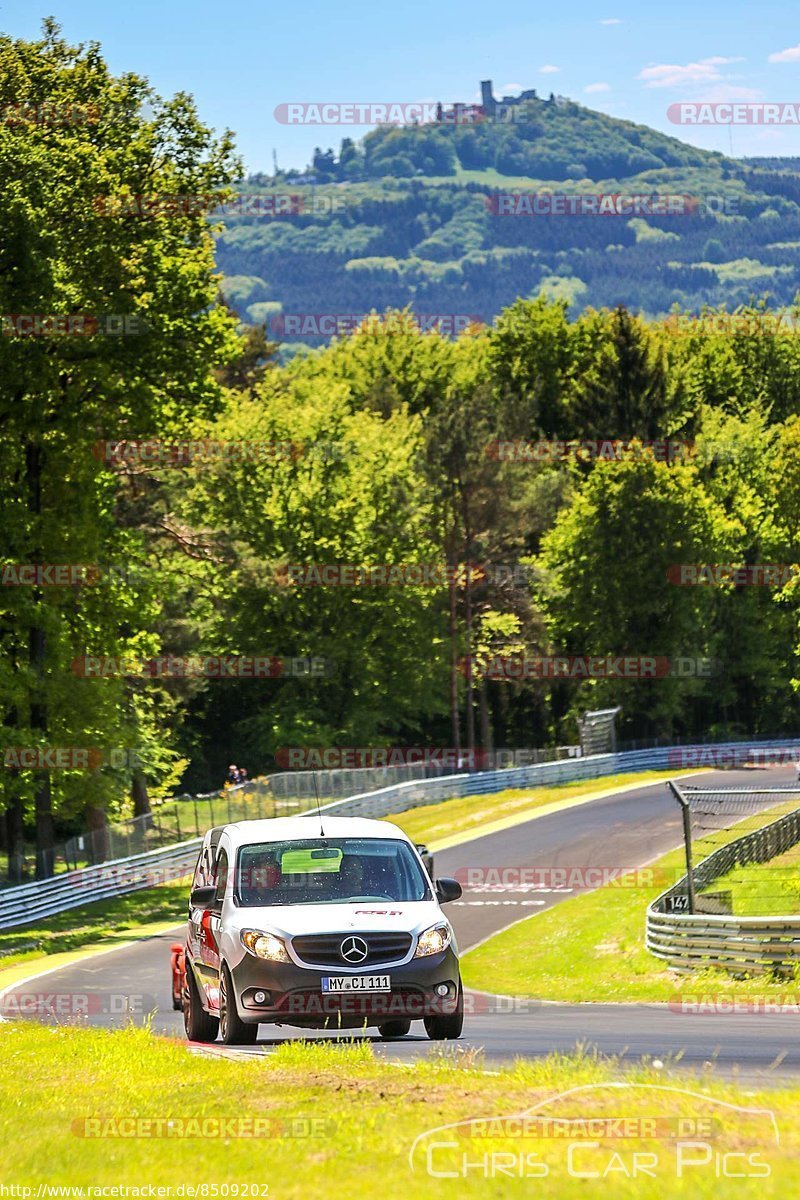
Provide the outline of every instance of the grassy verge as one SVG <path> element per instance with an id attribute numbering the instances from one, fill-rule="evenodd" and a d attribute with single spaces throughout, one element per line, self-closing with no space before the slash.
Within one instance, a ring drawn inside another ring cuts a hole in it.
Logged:
<path id="1" fill-rule="evenodd" d="M 3 1134 L 5 1183 L 26 1187 L 38 1185 L 158 1187 L 199 1187 L 198 1196 L 267 1197 L 272 1200 L 379 1193 L 383 1200 L 407 1200 L 411 1197 L 555 1196 L 569 1198 L 612 1194 L 650 1200 L 661 1196 L 748 1197 L 795 1194 L 800 1186 L 800 1087 L 750 1089 L 644 1065 L 628 1069 L 590 1056 L 552 1057 L 485 1074 L 471 1056 L 432 1050 L 429 1057 L 402 1069 L 374 1057 L 369 1043 L 341 1045 L 294 1042 L 263 1058 L 243 1061 L 188 1055 L 183 1044 L 130 1028 L 114 1032 L 23 1023 L 0 1026 L 0 1055 L 7 1068 L 0 1079 L 0 1128 Z M 609 1119 L 599 1130 L 571 1124 L 569 1137 L 542 1136 L 548 1126 L 505 1121 L 538 1105 L 540 1117 L 575 1122 Z M 621 1138 L 615 1117 L 639 1122 Z M 430 1131 L 465 1121 L 458 1130 Z"/>
<path id="2" fill-rule="evenodd" d="M 647 875 L 636 876 L 631 887 L 611 883 L 592 892 L 575 896 L 516 924 L 464 956 L 461 969 L 467 986 L 507 995 L 523 995 L 566 1002 L 601 1001 L 670 1001 L 679 991 L 690 994 L 724 992 L 746 995 L 785 994 L 794 984 L 761 975 L 738 981 L 724 972 L 709 969 L 686 976 L 670 970 L 644 948 L 645 911 L 649 903 L 684 872 L 683 849 L 665 855 L 650 867 L 655 883 L 645 887 Z M 743 831 L 733 826 L 724 837 L 718 832 L 695 843 L 695 861 Z M 748 830 L 770 822 L 788 808 L 786 803 L 748 820 Z M 715 881 L 710 890 L 717 890 L 720 884 Z"/>
<path id="3" fill-rule="evenodd" d="M 770 915 L 800 915 L 800 845 L 796 845 L 781 855 L 763 864 L 750 864 L 745 867 L 738 867 L 716 880 L 710 890 L 732 890 L 735 914 L 745 916 Z"/>

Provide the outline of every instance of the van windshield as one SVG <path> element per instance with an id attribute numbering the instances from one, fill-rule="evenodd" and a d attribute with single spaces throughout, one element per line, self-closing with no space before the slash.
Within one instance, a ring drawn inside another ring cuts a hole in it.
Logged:
<path id="1" fill-rule="evenodd" d="M 314 839 L 252 844 L 239 849 L 234 891 L 237 901 L 244 906 L 258 906 L 379 901 L 410 902 L 423 901 L 432 899 L 429 883 L 418 859 L 407 843 L 393 839 L 320 838 Z"/>

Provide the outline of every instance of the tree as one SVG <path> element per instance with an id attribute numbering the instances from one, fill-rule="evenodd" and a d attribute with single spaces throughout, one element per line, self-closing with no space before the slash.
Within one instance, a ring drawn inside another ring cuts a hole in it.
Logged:
<path id="1" fill-rule="evenodd" d="M 546 577 L 538 592 L 555 652 L 578 655 L 613 655 L 702 658 L 710 656 L 707 623 L 712 601 L 707 589 L 671 586 L 668 572 L 675 564 L 713 562 L 726 533 L 725 514 L 704 491 L 692 466 L 668 466 L 645 453 L 619 462 L 597 462 L 570 508 L 561 512 L 552 531 L 545 536 L 539 564 Z M 693 697 L 712 686 L 704 677 L 667 675 L 649 681 L 591 680 L 577 686 L 572 711 L 622 704 L 627 726 L 634 735 L 670 732 L 688 716 Z"/>
<path id="2" fill-rule="evenodd" d="M 7 538 L 6 561 L 28 564 L 98 562 L 114 554 L 113 489 L 107 466 L 91 455 L 95 440 L 168 433 L 219 404 L 221 392 L 211 376 L 211 365 L 236 352 L 236 337 L 230 318 L 216 308 L 211 237 L 200 198 L 218 194 L 240 173 L 228 133 L 215 141 L 199 120 L 188 95 L 163 102 L 138 75 L 111 76 L 96 45 L 69 47 L 53 21 L 46 21 L 39 42 L 0 38 L 0 105 L 45 105 L 54 118 L 7 121 L 0 131 L 0 284 L 3 313 L 23 314 L 23 320 L 5 322 L 0 348 L 0 451 L 3 480 L 17 484 L 21 494 Z M 118 745 L 116 730 L 126 725 L 125 689 L 117 679 L 110 687 L 77 686 L 69 665 L 76 653 L 134 646 L 141 619 L 132 613 L 133 590 L 108 587 L 59 590 L 36 586 L 4 605 L 3 628 L 15 683 L 4 708 L 7 740 L 44 747 L 74 727 L 76 713 L 103 744 Z M 20 774 L 24 806 L 36 814 L 38 874 L 53 871 L 53 810 L 68 784 L 45 770 Z M 89 805 L 108 797 L 109 777 L 98 771 L 84 784 Z M 145 101 L 153 106 L 153 118 L 140 115 Z"/>

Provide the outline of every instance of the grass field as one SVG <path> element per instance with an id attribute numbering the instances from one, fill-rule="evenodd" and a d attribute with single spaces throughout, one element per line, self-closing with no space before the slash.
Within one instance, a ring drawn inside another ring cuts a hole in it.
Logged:
<path id="1" fill-rule="evenodd" d="M 749 1088 L 676 1073 L 670 1064 L 626 1068 L 591 1056 L 551 1057 L 484 1074 L 474 1055 L 432 1049 L 428 1058 L 402 1068 L 374 1057 L 369 1042 L 340 1045 L 293 1042 L 264 1058 L 242 1061 L 187 1054 L 184 1044 L 131 1028 L 114 1032 L 22 1023 L 0 1025 L 0 1125 L 4 1147 L 2 1181 L 37 1192 L 37 1185 L 170 1187 L 173 1195 L 223 1196 L 282 1200 L 379 1194 L 382 1200 L 406 1200 L 410 1197 L 595 1197 L 613 1195 L 648 1200 L 664 1196 L 746 1198 L 796 1194 L 800 1184 L 800 1087 Z M 528 1113 L 525 1125 L 512 1118 Z"/>
<path id="2" fill-rule="evenodd" d="M 715 881 L 712 890 L 732 890 L 735 914 L 745 916 L 768 915 L 800 915 L 800 845 L 796 845 L 784 853 L 762 864 L 738 867 Z"/>
<path id="3" fill-rule="evenodd" d="M 780 994 L 796 991 L 800 981 L 757 976 L 740 981 L 722 971 L 709 970 L 686 976 L 670 970 L 644 947 L 645 912 L 648 904 L 684 872 L 683 849 L 665 855 L 651 866 L 657 882 L 647 887 L 644 877 L 632 881 L 642 886 L 626 887 L 613 884 L 570 898 L 503 931 L 462 958 L 462 972 L 466 985 L 480 990 L 568 1002 L 670 1001 L 679 992 L 692 994 L 722 992 L 745 995 Z M 719 832 L 695 843 L 695 863 L 714 848 L 742 834 L 735 826 L 723 838 Z M 748 821 L 748 830 L 773 820 L 788 808 L 785 803 Z M 770 864 L 762 865 L 762 888 L 770 888 Z M 715 881 L 711 890 L 724 886 L 724 881 Z"/>

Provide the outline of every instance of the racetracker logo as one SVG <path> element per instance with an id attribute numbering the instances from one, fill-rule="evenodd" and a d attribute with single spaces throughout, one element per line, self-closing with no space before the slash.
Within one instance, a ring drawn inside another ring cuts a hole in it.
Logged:
<path id="1" fill-rule="evenodd" d="M 42 771 L 75 770 L 97 770 L 105 766 L 119 769 L 140 766 L 141 760 L 137 752 L 124 748 L 70 747 L 10 746 L 3 749 L 3 764 L 6 769 Z"/>
<path id="2" fill-rule="evenodd" d="M 680 102 L 671 104 L 666 111 L 670 122 L 683 125 L 737 125 L 800 126 L 800 103 L 794 102 L 775 103 L 771 102 L 739 101 L 714 103 L 698 102 Z"/>
<path id="3" fill-rule="evenodd" d="M 136 336 L 146 331 L 145 319 L 139 314 L 89 314 L 85 313 L 55 314 L 29 313 L 25 314 L 0 314 L 0 330 L 3 336 L 11 338 L 52 337 Z"/>
<path id="4" fill-rule="evenodd" d="M 13 127 L 19 125 L 59 126 L 95 124 L 101 119 L 101 107 L 95 104 L 84 105 L 49 102 L 38 103 L 20 102 L 15 104 L 7 104 L 0 107 L 0 123 Z"/>
<path id="5" fill-rule="evenodd" d="M 667 571 L 667 579 L 671 584 L 679 586 L 715 586 L 732 585 L 736 587 L 753 586 L 782 588 L 795 579 L 800 573 L 800 564 L 795 563 L 783 564 L 672 564 Z"/>
<path id="6" fill-rule="evenodd" d="M 66 1019 L 102 1015 L 121 1015 L 132 1014 L 145 1015 L 158 1007 L 155 997 L 147 994 L 91 991 L 87 992 L 68 992 L 15 990 L 0 994 L 0 1016 L 11 1020 L 29 1017 L 57 1017 Z"/>
<path id="7" fill-rule="evenodd" d="M 305 125 L 328 126 L 345 125 L 354 126 L 429 124 L 437 121 L 438 104 L 429 102 L 287 102 L 277 105 L 274 111 L 274 118 L 278 123 L 286 125 Z"/>
<path id="8" fill-rule="evenodd" d="M 525 587 L 535 577 L 535 569 L 524 564 L 469 563 L 450 565 L 435 563 L 404 564 L 400 563 L 367 565 L 329 563 L 325 564 L 283 564 L 275 569 L 275 580 L 281 586 L 318 587 L 440 587 L 453 585 L 457 587 L 487 583 Z"/>
<path id="9" fill-rule="evenodd" d="M 429 333 L 435 332 L 445 336 L 458 335 L 473 326 L 483 325 L 482 319 L 477 315 L 460 313 L 402 314 L 383 318 L 374 313 L 280 313 L 270 318 L 270 332 L 277 337 L 301 337 L 324 338 L 335 336 L 345 336 L 357 332 L 378 334 Z"/>
<path id="10" fill-rule="evenodd" d="M 229 216 L 280 218 L 300 215 L 307 212 L 318 215 L 344 209 L 348 203 L 345 198 L 330 197 L 325 204 L 318 207 L 313 203 L 307 208 L 305 196 L 297 193 L 273 192 L 269 193 L 240 193 L 224 199 L 212 194 L 108 194 L 96 196 L 92 202 L 92 212 L 103 217 L 176 217 L 207 213 L 216 217 Z"/>
<path id="11" fill-rule="evenodd" d="M 540 440 L 535 442 L 522 440 L 507 441 L 493 440 L 485 444 L 486 457 L 499 461 L 532 463 L 537 462 L 557 462 L 573 460 L 585 462 L 604 461 L 624 461 L 648 453 L 658 461 L 675 462 L 691 457 L 694 452 L 694 443 L 681 440 L 663 439 L 650 440 L 607 438 L 590 440 Z"/>
<path id="12" fill-rule="evenodd" d="M 499 193 L 484 197 L 484 203 L 489 213 L 498 216 L 530 217 L 549 216 L 618 216 L 637 217 L 694 215 L 698 211 L 700 203 L 697 197 L 681 194 L 672 195 L 615 193 L 611 194 L 557 193 Z"/>
<path id="13" fill-rule="evenodd" d="M 289 677 L 304 678 L 320 678 L 335 672 L 334 660 L 317 657 L 294 657 L 234 655 L 211 655 L 181 656 L 163 655 L 148 659 L 138 659 L 115 656 L 85 656 L 72 660 L 72 673 L 83 678 L 104 678 L 116 676 L 166 678 L 258 679 Z"/>
<path id="14" fill-rule="evenodd" d="M 710 1015 L 717 1016 L 746 1014 L 751 1015 L 787 1015 L 796 1018 L 800 1015 L 800 995 L 796 993 L 782 993 L 745 995 L 727 992 L 712 994 L 676 994 L 669 1001 L 669 1010 L 679 1015 Z"/>
<path id="15" fill-rule="evenodd" d="M 252 1117 L 146 1117 L 134 1115 L 126 1117 L 92 1117 L 78 1118 L 71 1123 L 73 1136 L 85 1138 L 134 1139 L 177 1139 L 204 1140 L 217 1138 L 237 1139 L 330 1138 L 338 1131 L 336 1123 L 328 1119 L 316 1117 L 295 1117 L 290 1119 L 260 1116 Z M 232 1187 L 229 1193 L 219 1193 L 234 1196 L 238 1193 Z"/>
<path id="16" fill-rule="evenodd" d="M 676 677 L 682 678 L 695 677 L 710 678 L 715 672 L 714 660 L 707 658 L 679 656 L 671 659 L 665 656 L 567 655 L 526 657 L 518 655 L 498 656 L 486 660 L 467 657 L 460 659 L 459 668 L 462 673 L 490 679 L 510 681 L 531 680 L 563 680 L 578 681 L 591 678 L 638 681 Z"/>
<path id="17" fill-rule="evenodd" d="M 750 766 L 763 769 L 788 765 L 795 766 L 800 760 L 800 746 L 792 747 L 755 747 L 742 745 L 725 747 L 674 747 L 668 751 L 668 767 L 718 767 L 725 768 Z"/>
<path id="18" fill-rule="evenodd" d="M 664 888 L 676 881 L 678 875 L 663 868 L 652 867 L 634 868 L 620 866 L 500 867 L 467 866 L 456 869 L 454 876 L 466 891 L 489 893 L 565 890 L 589 890 L 609 886 L 629 890 Z"/>
<path id="19" fill-rule="evenodd" d="M 114 441 L 97 441 L 93 447 L 93 455 L 102 462 L 113 465 L 170 466 L 183 466 L 222 461 L 231 462 L 292 461 L 304 456 L 314 454 L 329 458 L 342 457 L 341 443 L 313 443 L 261 441 L 227 441 L 205 440 L 163 441 L 157 439 L 133 439 Z"/>
<path id="20" fill-rule="evenodd" d="M 454 770 L 473 769 L 482 770 L 489 757 L 488 752 L 480 750 L 463 750 L 445 747 L 374 747 L 284 747 L 275 751 L 275 761 L 279 767 L 289 770 L 317 770 L 375 768 L 415 765 L 438 766 Z"/>
<path id="21" fill-rule="evenodd" d="M 92 585 L 97 583 L 101 575 L 101 570 L 97 565 L 74 564 L 21 564 L 7 563 L 2 566 L 2 585 L 24 587 Z"/>

